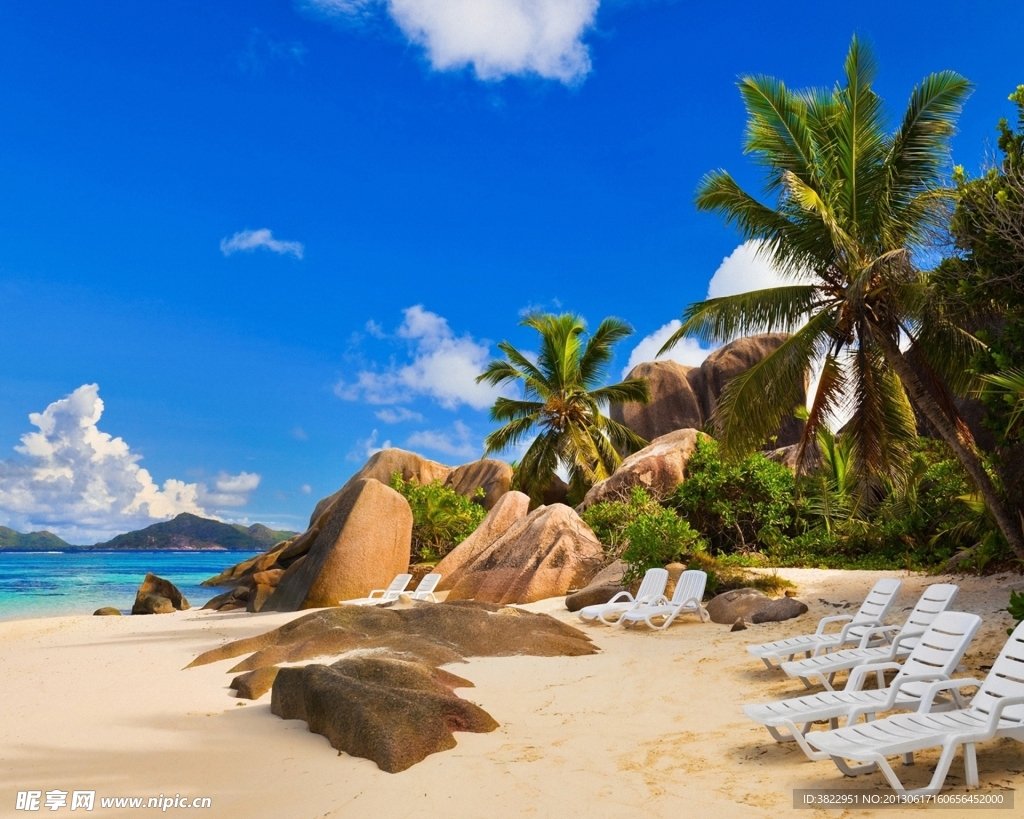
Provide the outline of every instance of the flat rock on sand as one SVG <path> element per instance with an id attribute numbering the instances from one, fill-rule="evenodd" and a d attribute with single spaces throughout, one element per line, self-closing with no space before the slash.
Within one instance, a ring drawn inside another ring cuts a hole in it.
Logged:
<path id="1" fill-rule="evenodd" d="M 457 687 L 471 687 L 473 683 L 444 671 L 415 662 L 369 657 L 344 658 L 328 666 L 318 664 L 280 670 L 273 685 L 271 712 L 285 719 L 306 720 L 310 731 L 325 736 L 333 747 L 348 754 L 373 760 L 382 770 L 393 773 L 405 770 L 432 753 L 456 747 L 453 731 L 490 732 L 499 724 L 479 706 L 461 699 L 452 690 Z"/>
<path id="2" fill-rule="evenodd" d="M 772 599 L 759 590 L 751 588 L 742 588 L 725 592 L 718 595 L 708 602 L 706 609 L 713 622 L 726 625 L 733 624 L 739 619 L 754 623 L 776 622 L 791 619 L 807 612 L 808 608 L 806 604 L 794 598 L 787 597 Z"/>
<path id="3" fill-rule="evenodd" d="M 590 638 L 580 631 L 549 616 L 472 601 L 456 601 L 433 604 L 424 603 L 405 609 L 353 606 L 342 606 L 308 614 L 262 635 L 232 642 L 196 657 L 189 668 L 247 654 L 252 655 L 229 670 L 249 671 L 286 662 L 297 662 L 319 656 L 337 655 L 357 649 L 386 649 L 407 654 L 430 665 L 441 665 L 472 657 L 525 655 L 544 656 L 580 656 L 596 653 Z"/>

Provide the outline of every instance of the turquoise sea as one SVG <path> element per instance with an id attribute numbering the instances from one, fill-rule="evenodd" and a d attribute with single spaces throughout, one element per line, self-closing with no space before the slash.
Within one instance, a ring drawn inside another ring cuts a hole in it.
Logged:
<path id="1" fill-rule="evenodd" d="M 4 552 L 0 553 L 0 620 L 69 615 L 87 615 L 103 606 L 114 606 L 128 614 L 134 601 L 136 592 L 148 571 L 173 582 L 182 592 L 193 607 L 199 607 L 225 589 L 203 588 L 198 584 L 231 565 L 254 555 L 248 552 L 144 551 L 120 552 Z"/>

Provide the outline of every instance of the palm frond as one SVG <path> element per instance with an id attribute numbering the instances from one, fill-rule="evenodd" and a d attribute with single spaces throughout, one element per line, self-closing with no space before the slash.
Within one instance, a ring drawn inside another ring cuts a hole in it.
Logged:
<path id="1" fill-rule="evenodd" d="M 615 344 L 631 335 L 633 331 L 632 326 L 618 318 L 609 317 L 604 319 L 588 340 L 579 362 L 578 368 L 582 384 L 589 388 L 605 378 L 607 366 L 613 355 L 612 348 Z"/>
<path id="2" fill-rule="evenodd" d="M 674 332 L 658 352 L 659 356 L 671 349 L 684 337 L 692 336 L 707 344 L 723 343 L 742 335 L 763 332 L 792 331 L 801 325 L 812 310 L 822 308 L 821 296 L 816 285 L 807 284 L 772 288 L 712 299 L 690 305 L 682 314 L 682 326 Z"/>
<path id="3" fill-rule="evenodd" d="M 633 403 L 647 404 L 650 400 L 650 392 L 646 379 L 628 379 L 618 383 L 590 391 L 589 395 L 596 403 L 605 405 Z"/>
<path id="4" fill-rule="evenodd" d="M 719 431 L 718 440 L 724 454 L 731 457 L 743 456 L 760 447 L 780 428 L 783 418 L 793 413 L 800 401 L 811 363 L 816 354 L 828 346 L 835 324 L 832 314 L 822 311 L 769 355 L 727 383 L 711 419 Z"/>

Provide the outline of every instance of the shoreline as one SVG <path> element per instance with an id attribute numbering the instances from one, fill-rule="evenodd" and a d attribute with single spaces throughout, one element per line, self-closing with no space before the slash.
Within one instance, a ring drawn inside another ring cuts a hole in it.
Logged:
<path id="1" fill-rule="evenodd" d="M 893 572 L 781 569 L 777 573 L 792 580 L 810 613 L 792 621 L 754 626 L 740 633 L 686 616 L 663 633 L 582 625 L 558 597 L 525 606 L 581 628 L 602 651 L 590 657 L 481 657 L 445 668 L 476 684 L 457 693 L 491 713 L 501 726 L 490 734 L 456 733 L 457 746 L 398 774 L 383 773 L 371 761 L 340 755 L 300 721 L 283 721 L 269 713 L 269 694 L 254 702 L 235 699 L 229 689 L 231 660 L 182 671 L 197 654 L 233 639 L 263 633 L 301 615 L 297 613 L 186 612 L 164 615 L 120 617 L 51 617 L 0 622 L 0 792 L 0 816 L 21 816 L 14 808 L 16 790 L 96 790 L 98 796 L 153 796 L 164 794 L 212 798 L 207 816 L 363 817 L 420 816 L 480 817 L 496 804 L 502 816 L 608 816 L 634 810 L 665 818 L 695 811 L 716 811 L 725 816 L 771 817 L 791 808 L 793 788 L 880 787 L 881 774 L 845 779 L 831 763 L 806 761 L 792 746 L 775 744 L 763 728 L 743 717 L 740 705 L 803 693 L 802 683 L 766 669 L 745 652 L 745 645 L 805 631 L 849 601 L 855 605 L 878 576 L 898 576 L 905 582 L 889 622 L 900 622 L 923 587 L 948 578 Z M 966 676 L 981 674 L 1001 647 L 1011 620 L 1005 610 L 1010 589 L 1024 589 L 1024 575 L 954 578 L 961 591 L 953 608 L 981 613 L 984 623 L 964 660 Z M 1024 744 L 1003 740 L 978 746 L 981 786 L 1024 789 Z M 962 792 L 963 770 L 958 754 L 945 790 Z M 912 782 L 926 777 L 933 754 L 921 754 Z M 98 803 L 94 815 L 127 815 L 124 809 L 101 810 Z"/>

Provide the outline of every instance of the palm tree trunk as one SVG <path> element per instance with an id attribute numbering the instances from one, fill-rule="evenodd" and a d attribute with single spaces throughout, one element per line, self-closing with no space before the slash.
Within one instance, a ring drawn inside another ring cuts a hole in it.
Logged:
<path id="1" fill-rule="evenodd" d="M 955 420 L 949 417 L 923 383 L 896 342 L 884 330 L 873 334 L 889 363 L 893 368 L 913 402 L 929 421 L 970 475 L 1004 536 L 1017 557 L 1024 560 L 1024 532 L 1013 516 L 1004 499 L 985 470 L 980 456 L 973 442 L 963 438 L 957 428 Z"/>

